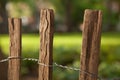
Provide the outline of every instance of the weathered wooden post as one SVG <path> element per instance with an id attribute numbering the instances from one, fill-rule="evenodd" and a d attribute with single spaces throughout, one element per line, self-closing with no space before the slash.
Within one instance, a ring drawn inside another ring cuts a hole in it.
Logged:
<path id="1" fill-rule="evenodd" d="M 8 74 L 8 80 L 20 80 L 20 59 L 19 59 L 21 56 L 21 19 L 19 19 L 15 18 L 17 19 L 11 18 L 8 19 L 9 29 L 10 43 L 10 53 L 9 57 L 10 57 L 9 63 Z M 11 58 L 12 57 L 14 58 Z"/>
<path id="2" fill-rule="evenodd" d="M 54 16 L 53 10 L 49 9 L 41 9 L 40 16 L 40 30 L 39 28 L 40 32 L 40 49 L 39 53 L 40 51 L 39 62 L 44 64 L 46 65 L 39 65 L 39 79 L 37 80 L 52 80 L 52 66 L 46 66 L 48 65 L 52 65 L 53 59 L 52 60 L 53 45 L 53 30 Z"/>
<path id="3" fill-rule="evenodd" d="M 84 27 L 83 31 L 82 35 L 83 33 L 82 47 L 81 56 L 81 60 L 80 60 L 81 62 L 80 69 L 84 71 L 83 72 L 81 70 L 79 80 L 97 80 L 98 72 L 99 56 L 100 50 L 101 34 L 101 30 L 102 18 L 102 14 L 100 10 L 92 10 L 86 9 L 88 10 L 85 10 L 84 18 L 83 27 Z M 85 71 L 89 73 L 88 74 L 84 72 Z"/>

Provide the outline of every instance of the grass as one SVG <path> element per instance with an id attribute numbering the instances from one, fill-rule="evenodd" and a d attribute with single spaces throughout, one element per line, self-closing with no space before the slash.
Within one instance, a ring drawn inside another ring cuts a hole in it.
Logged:
<path id="1" fill-rule="evenodd" d="M 67 33 L 63 34 L 64 33 L 60 34 L 55 34 L 54 39 L 54 47 L 60 47 L 60 46 L 65 48 L 74 47 L 72 48 L 76 47 L 76 48 L 78 47 L 80 49 L 82 41 L 82 34 L 80 33 L 70 33 L 72 34 Z M 40 39 L 38 34 L 23 34 L 22 39 L 22 48 L 23 52 L 31 51 L 35 51 L 39 49 L 39 44 L 40 40 L 38 39 Z M 108 46 L 106 45 L 110 46 L 108 45 L 116 46 L 120 45 L 120 37 L 119 33 L 103 33 L 102 36 L 101 43 L 102 47 L 103 45 Z M 8 54 L 9 52 L 9 36 L 7 35 L 0 35 L 0 42 L 2 49 L 5 54 Z"/>

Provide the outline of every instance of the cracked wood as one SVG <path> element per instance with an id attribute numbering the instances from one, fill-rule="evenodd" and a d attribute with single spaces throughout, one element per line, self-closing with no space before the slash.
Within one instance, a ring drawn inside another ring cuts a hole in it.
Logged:
<path id="1" fill-rule="evenodd" d="M 88 10 L 85 10 L 84 18 L 83 27 L 84 27 L 82 35 L 83 36 L 82 45 L 81 58 L 80 62 L 81 61 L 80 69 L 86 71 L 90 73 L 93 73 L 93 76 L 80 72 L 81 73 L 79 79 L 80 80 L 97 80 L 98 71 L 99 57 L 100 49 L 101 33 L 102 16 L 102 15 L 101 11 L 97 10 L 92 10 L 86 9 Z"/>
<path id="2" fill-rule="evenodd" d="M 17 19 L 11 18 L 8 19 L 9 29 L 10 43 L 10 52 L 9 56 L 11 56 L 20 57 L 21 55 L 21 19 L 19 19 L 15 18 Z M 8 80 L 20 80 L 20 59 L 10 59 L 9 61 L 9 65 L 8 68 L 9 66 L 8 71 Z"/>
<path id="3" fill-rule="evenodd" d="M 52 65 L 53 60 L 52 55 L 53 57 L 53 29 L 54 17 L 53 10 L 49 9 L 41 9 L 40 14 L 40 29 L 39 27 L 40 35 L 40 51 L 39 49 L 40 54 L 39 59 L 40 63 L 46 64 L 48 65 Z M 45 66 L 39 65 L 39 79 L 37 80 L 52 80 L 52 67 L 48 66 Z"/>

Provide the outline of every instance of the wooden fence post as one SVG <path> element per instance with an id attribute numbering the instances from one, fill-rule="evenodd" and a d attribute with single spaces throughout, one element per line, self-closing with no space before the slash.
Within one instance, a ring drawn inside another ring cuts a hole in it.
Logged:
<path id="1" fill-rule="evenodd" d="M 39 62 L 47 65 L 52 65 L 53 59 L 52 60 L 53 45 L 53 29 L 54 17 L 53 10 L 49 9 L 41 9 L 40 16 L 40 30 L 39 28 L 40 32 L 40 49 L 39 53 L 40 51 Z M 39 65 L 39 79 L 37 80 L 52 80 L 52 66 L 47 66 Z"/>
<path id="2" fill-rule="evenodd" d="M 8 19 L 9 29 L 10 43 L 10 53 L 9 57 L 14 57 L 14 59 L 10 59 L 9 61 L 8 76 L 8 80 L 20 80 L 20 61 L 19 57 L 21 57 L 21 19 L 16 19 L 10 18 Z"/>
<path id="3" fill-rule="evenodd" d="M 80 68 L 82 70 L 84 70 L 83 72 L 81 71 L 80 73 L 79 80 L 97 80 L 98 72 L 99 56 L 100 50 L 101 34 L 101 29 L 102 19 L 102 15 L 101 11 L 97 10 L 90 10 L 88 9 L 86 10 L 85 11 L 84 17 L 83 28 L 84 26 L 83 33 L 82 49 L 81 54 L 81 61 L 80 59 L 81 63 Z M 88 74 L 84 73 L 84 72 L 85 71 L 88 72 Z"/>

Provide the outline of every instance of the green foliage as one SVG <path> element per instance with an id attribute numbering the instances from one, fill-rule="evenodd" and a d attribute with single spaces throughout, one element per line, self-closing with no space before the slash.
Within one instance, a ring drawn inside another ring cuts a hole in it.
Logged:
<path id="1" fill-rule="evenodd" d="M 100 61 L 99 70 L 99 74 L 101 77 L 108 78 L 119 77 L 120 75 L 120 57 L 119 59 L 120 53 L 120 37 L 119 33 L 103 33 L 102 35 L 101 48 Z M 64 34 L 55 34 L 54 41 L 53 57 L 53 61 L 63 65 L 71 66 L 75 67 L 79 67 L 80 63 L 79 61 L 80 59 L 81 44 L 82 38 L 81 33 L 72 33 L 70 34 L 66 33 Z M 22 56 L 25 57 L 31 57 L 38 58 L 39 52 L 39 35 L 37 34 L 32 34 L 28 35 L 23 35 L 22 40 L 23 44 L 22 45 Z M 63 69 L 56 67 L 54 67 L 54 73 L 53 71 L 54 76 L 54 80 L 77 80 L 79 75 L 79 72 L 68 70 Z M 1 46 L 3 51 L 8 55 L 9 51 L 9 40 L 8 35 L 0 35 L 1 39 Z M 22 65 L 23 68 L 22 71 L 24 74 L 28 73 L 31 68 L 35 68 L 33 70 L 37 68 L 34 66 L 37 66 L 35 62 L 28 62 L 24 61 Z"/>
<path id="2" fill-rule="evenodd" d="M 54 74 L 53 79 L 54 80 L 78 80 L 79 76 L 78 78 L 79 74 L 79 71 L 78 71 L 64 70 L 65 69 L 55 67 L 54 69 L 53 76 Z"/>
<path id="3" fill-rule="evenodd" d="M 113 63 L 108 63 L 105 61 L 100 64 L 99 69 L 99 73 L 102 77 L 106 78 L 110 77 L 108 78 L 115 78 L 120 76 L 120 66 L 119 68 L 120 64 L 119 62 L 116 61 L 118 60 L 114 61 Z"/>
<path id="4" fill-rule="evenodd" d="M 70 16 L 72 20 L 72 25 L 73 23 L 74 27 L 76 27 L 82 22 L 84 14 L 84 10 L 87 9 L 96 9 L 103 10 L 105 13 L 106 8 L 104 4 L 105 1 L 104 0 L 49 0 L 50 3 L 53 4 L 54 8 L 55 7 L 56 14 L 62 17 L 63 18 L 67 17 L 66 16 L 66 12 L 67 10 L 65 9 L 69 7 L 70 9 L 70 13 L 71 15 Z M 69 3 L 66 2 L 68 1 Z"/>
<path id="5" fill-rule="evenodd" d="M 44 0 L 47 1 L 50 3 L 51 3 L 55 10 L 55 14 L 58 20 L 56 20 L 56 24 L 59 24 L 60 22 L 64 24 L 68 21 L 65 21 L 66 16 L 68 13 L 70 17 L 67 17 L 71 19 L 66 19 L 66 20 L 70 20 L 68 22 L 70 21 L 71 25 L 75 27 L 72 27 L 77 30 L 79 25 L 82 23 L 84 14 L 84 10 L 87 9 L 93 9 L 102 10 L 103 12 L 103 27 L 104 25 L 103 29 L 106 30 L 110 28 L 111 28 L 111 24 L 112 26 L 116 26 L 117 23 L 118 25 L 119 17 L 119 13 L 120 13 L 118 9 L 118 12 L 116 12 L 109 10 L 107 2 L 110 2 L 115 1 L 113 0 Z M 30 8 L 30 12 L 31 10 L 32 15 L 36 14 L 38 8 L 37 7 L 39 6 L 36 6 L 39 1 L 37 0 L 0 0 L 0 5 L 1 5 L 0 9 L 3 10 L 1 9 L 5 10 L 5 7 L 8 2 L 11 2 L 17 5 L 15 5 L 15 8 L 19 7 L 17 6 L 18 4 L 16 3 L 20 3 L 21 2 L 27 4 Z M 20 12 L 18 13 L 22 14 L 22 12 L 20 9 L 15 12 Z M 114 0 L 117 1 L 119 5 L 120 3 L 120 1 L 119 0 Z M 113 27 L 114 30 L 117 27 Z M 67 9 L 69 8 L 70 10 Z M 42 0 L 41 1 L 42 3 Z"/>

